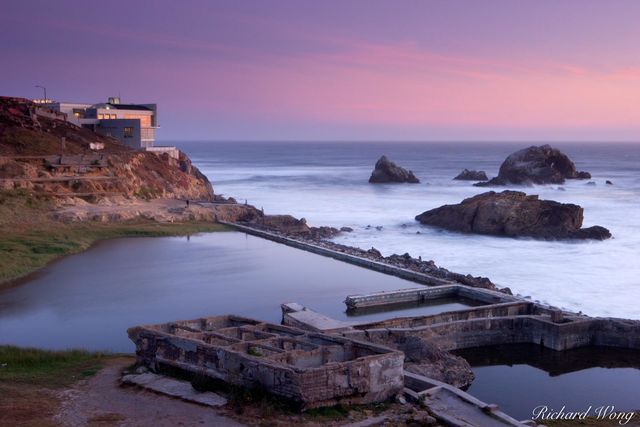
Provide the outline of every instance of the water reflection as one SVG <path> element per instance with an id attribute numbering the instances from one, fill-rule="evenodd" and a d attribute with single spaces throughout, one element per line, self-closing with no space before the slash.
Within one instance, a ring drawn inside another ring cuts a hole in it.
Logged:
<path id="1" fill-rule="evenodd" d="M 133 347 L 126 336 L 126 329 L 132 325 L 231 313 L 277 322 L 281 320 L 280 303 L 297 301 L 335 318 L 346 320 L 344 297 L 349 294 L 411 287 L 415 284 L 396 278 L 236 232 L 192 235 L 188 238 L 144 238 L 124 239 L 102 242 L 87 252 L 66 258 L 48 267 L 32 280 L 17 287 L 0 292 L 0 343 L 56 348 L 78 347 L 114 351 L 132 351 Z"/>
<path id="2" fill-rule="evenodd" d="M 469 361 L 473 368 L 476 378 L 467 391 L 484 401 L 496 403 L 509 414 L 520 419 L 530 418 L 534 407 L 545 405 L 558 410 L 564 405 L 568 411 L 585 411 L 591 406 L 595 408 L 600 406 L 614 405 L 617 411 L 640 410 L 640 400 L 637 393 L 640 382 L 640 351 L 600 347 L 590 347 L 560 352 L 551 350 L 535 345 L 510 345 L 506 346 L 494 346 L 462 350 L 455 352 Z"/>

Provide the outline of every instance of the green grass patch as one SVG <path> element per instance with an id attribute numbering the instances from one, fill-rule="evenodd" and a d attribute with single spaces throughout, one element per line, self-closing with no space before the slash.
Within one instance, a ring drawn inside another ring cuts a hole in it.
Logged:
<path id="1" fill-rule="evenodd" d="M 54 351 L 31 348 L 24 348 L 13 346 L 0 346 L 0 382 L 22 383 L 52 388 L 56 388 L 68 386 L 80 379 L 95 375 L 103 366 L 105 361 L 108 356 L 100 353 L 95 353 L 79 350 Z"/>
<path id="2" fill-rule="evenodd" d="M 35 271 L 56 259 L 66 255 L 77 253 L 87 249 L 97 241 L 116 238 L 131 237 L 158 237 L 181 236 L 204 232 L 213 232 L 230 230 L 227 226 L 206 222 L 170 223 L 158 223 L 150 221 L 138 221 L 126 223 L 88 223 L 72 224 L 50 223 L 25 229 L 15 228 L 8 226 L 0 227 L 0 288 L 12 281 Z"/>

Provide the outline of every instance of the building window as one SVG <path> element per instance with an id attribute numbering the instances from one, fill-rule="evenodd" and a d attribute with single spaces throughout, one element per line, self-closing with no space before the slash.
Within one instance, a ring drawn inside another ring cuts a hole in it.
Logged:
<path id="1" fill-rule="evenodd" d="M 133 136 L 133 127 L 125 127 L 124 126 L 123 131 L 124 138 L 132 138 Z"/>
<path id="2" fill-rule="evenodd" d="M 104 119 L 105 117 L 105 115 L 103 114 L 98 114 L 97 117 L 99 119 Z"/>

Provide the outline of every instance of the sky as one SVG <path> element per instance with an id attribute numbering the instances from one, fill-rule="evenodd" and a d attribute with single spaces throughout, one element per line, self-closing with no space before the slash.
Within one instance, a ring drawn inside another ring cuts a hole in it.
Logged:
<path id="1" fill-rule="evenodd" d="M 42 97 L 42 91 L 34 85 L 46 85 L 49 97 L 60 101 L 101 102 L 119 94 L 124 102 L 158 103 L 160 129 L 156 135 L 162 140 L 235 140 L 534 141 L 640 141 L 640 0 L 419 0 L 322 0 L 238 0 L 68 1 L 2 0 L 0 7 L 0 95 Z"/>

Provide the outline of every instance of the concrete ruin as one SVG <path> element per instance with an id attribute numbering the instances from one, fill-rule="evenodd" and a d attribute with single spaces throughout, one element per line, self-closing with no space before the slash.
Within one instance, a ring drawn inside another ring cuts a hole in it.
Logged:
<path id="1" fill-rule="evenodd" d="M 446 351 L 503 344 L 537 344 L 553 350 L 560 351 L 589 346 L 603 346 L 640 350 L 640 321 L 610 318 L 595 318 L 580 314 L 568 312 L 524 299 L 481 289 L 455 285 L 457 294 L 484 301 L 495 301 L 491 304 L 432 315 L 390 319 L 378 322 L 356 325 L 349 331 L 342 331 L 342 335 L 354 338 L 365 337 L 374 342 L 384 342 L 387 334 L 419 336 Z M 407 299 L 433 296 L 433 292 L 442 293 L 441 288 L 405 290 L 390 298 L 388 293 L 377 293 L 364 296 L 347 296 L 347 304 L 362 304 L 382 306 L 393 304 L 397 298 Z"/>
<path id="2" fill-rule="evenodd" d="M 295 302 L 282 304 L 283 326 L 232 316 L 223 316 L 132 328 L 128 334 L 136 344 L 138 361 L 153 369 L 166 365 L 244 386 L 261 385 L 274 394 L 298 401 L 306 408 L 344 403 L 366 403 L 384 400 L 399 393 L 423 406 L 442 424 L 456 426 L 524 426 L 537 424 L 530 420 L 518 421 L 503 412 L 495 405 L 484 402 L 452 385 L 461 378 L 469 384 L 473 380 L 470 364 L 452 351 L 496 345 L 533 344 L 559 351 L 591 346 L 640 350 L 640 321 L 610 318 L 595 318 L 562 310 L 505 292 L 470 286 L 301 241 L 234 224 L 237 228 L 281 243 L 426 285 L 416 288 L 346 296 L 347 312 L 367 311 L 388 312 L 388 318 L 380 321 L 345 321 L 334 319 Z M 393 310 L 402 310 L 406 304 L 440 304 L 450 298 L 468 301 L 467 307 L 420 316 L 393 317 Z M 422 366 L 411 358 L 422 357 Z"/>
<path id="3" fill-rule="evenodd" d="M 297 303 L 282 304 L 283 324 L 295 324 L 298 328 L 322 332 L 399 349 L 405 353 L 404 388 L 405 396 L 428 407 L 431 414 L 446 425 L 519 426 L 536 424 L 531 421 L 517 421 L 499 410 L 498 405 L 488 404 L 443 381 L 443 377 L 451 378 L 451 368 L 457 377 L 470 373 L 469 365 L 454 366 L 460 358 L 449 352 L 470 348 L 510 344 L 534 344 L 558 351 L 594 346 L 598 347 L 640 350 L 640 321 L 610 318 L 594 318 L 581 314 L 568 312 L 519 297 L 489 290 L 457 285 L 426 287 L 348 296 L 345 301 L 348 310 L 377 309 L 388 311 L 390 318 L 382 321 L 347 324 L 327 317 Z M 394 308 L 409 302 L 436 300 L 451 296 L 476 300 L 477 306 L 424 316 L 392 317 Z M 411 354 L 426 355 L 432 357 L 425 361 L 433 375 L 426 376 L 413 371 Z"/>
<path id="4" fill-rule="evenodd" d="M 134 327 L 128 330 L 129 337 L 136 345 L 137 362 L 155 371 L 163 367 L 171 367 L 235 385 L 247 387 L 261 387 L 269 392 L 297 403 L 304 409 L 337 404 L 362 404 L 386 400 L 403 390 L 403 353 L 386 347 L 342 337 L 312 332 L 235 316 L 217 316 L 192 320 Z"/>

